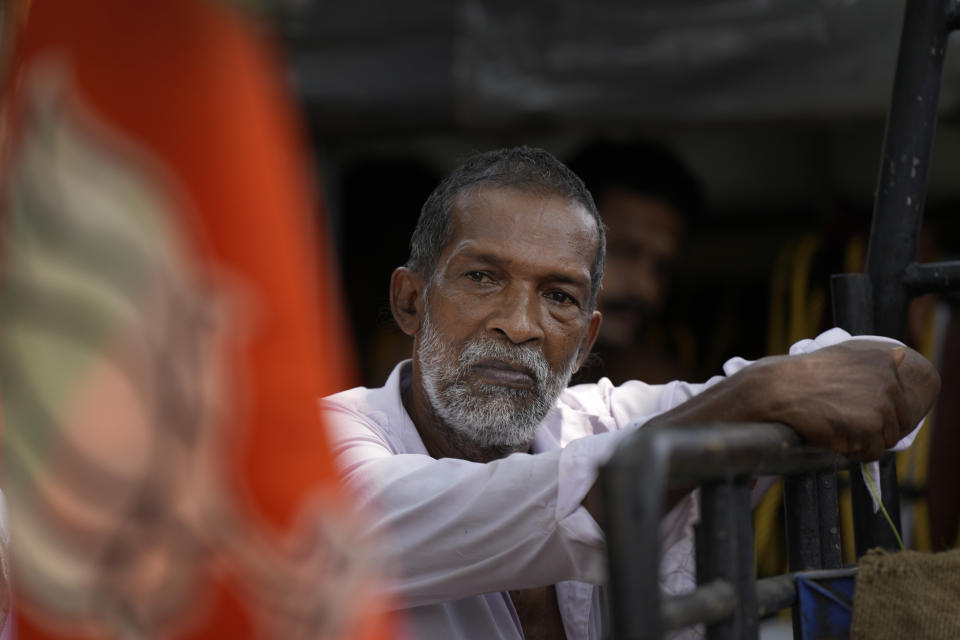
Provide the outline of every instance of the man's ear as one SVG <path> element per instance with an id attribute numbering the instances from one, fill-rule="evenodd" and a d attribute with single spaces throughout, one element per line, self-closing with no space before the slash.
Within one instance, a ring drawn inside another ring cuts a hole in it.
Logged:
<path id="1" fill-rule="evenodd" d="M 591 314 L 588 324 L 587 330 L 580 347 L 578 351 L 577 360 L 577 369 L 579 369 L 589 354 L 597 338 L 602 320 L 602 316 L 601 312 L 594 310 Z"/>
<path id="2" fill-rule="evenodd" d="M 414 336 L 419 330 L 423 319 L 424 305 L 423 295 L 425 284 L 423 277 L 418 273 L 405 267 L 398 267 L 392 274 L 390 285 L 390 301 L 392 314 L 399 328 L 407 335 Z"/>

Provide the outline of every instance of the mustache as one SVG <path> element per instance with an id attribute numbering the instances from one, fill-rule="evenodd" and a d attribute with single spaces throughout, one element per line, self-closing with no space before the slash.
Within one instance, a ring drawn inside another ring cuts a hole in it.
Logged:
<path id="1" fill-rule="evenodd" d="M 510 345 L 496 340 L 486 339 L 475 339 L 466 344 L 459 359 L 460 369 L 465 374 L 473 366 L 484 360 L 500 360 L 527 370 L 532 376 L 538 386 L 542 386 L 549 376 L 550 370 L 545 356 L 539 349 L 530 346 Z"/>

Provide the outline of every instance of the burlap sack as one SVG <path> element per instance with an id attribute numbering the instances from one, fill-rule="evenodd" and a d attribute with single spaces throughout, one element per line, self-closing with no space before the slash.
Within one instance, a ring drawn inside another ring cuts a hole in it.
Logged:
<path id="1" fill-rule="evenodd" d="M 910 551 L 895 553 L 874 549 L 861 558 L 855 585 L 853 613 L 850 640 L 900 640 L 904 638 L 922 640 L 957 640 L 960 636 L 960 550 L 934 554 Z"/>

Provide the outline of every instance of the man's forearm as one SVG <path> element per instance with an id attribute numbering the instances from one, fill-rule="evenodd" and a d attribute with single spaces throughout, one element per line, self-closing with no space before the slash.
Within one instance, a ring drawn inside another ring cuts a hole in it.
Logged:
<path id="1" fill-rule="evenodd" d="M 932 405 L 939 391 L 939 376 L 930 363 L 913 349 L 889 343 L 866 340 L 852 340 L 807 354 L 795 356 L 774 356 L 761 359 L 682 404 L 652 419 L 644 428 L 658 428 L 668 424 L 701 424 L 709 422 L 780 422 L 789 425 L 813 445 L 832 450 L 857 460 L 873 460 L 915 428 Z"/>

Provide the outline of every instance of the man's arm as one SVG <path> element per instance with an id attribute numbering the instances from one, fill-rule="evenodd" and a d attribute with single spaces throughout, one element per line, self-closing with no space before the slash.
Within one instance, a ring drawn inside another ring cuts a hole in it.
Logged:
<path id="1" fill-rule="evenodd" d="M 644 428 L 656 428 L 663 425 L 714 422 L 782 422 L 794 428 L 802 437 L 815 446 L 831 450 L 858 461 L 874 460 L 914 429 L 933 404 L 940 389 L 939 374 L 927 360 L 911 348 L 869 340 L 852 340 L 799 356 L 777 356 L 761 359 L 682 404 L 652 419 Z"/>
<path id="2" fill-rule="evenodd" d="M 837 452 L 857 461 L 875 460 L 916 427 L 932 406 L 940 390 L 939 375 L 931 363 L 913 349 L 892 343 L 866 339 L 853 339 L 801 355 L 767 357 L 753 363 L 734 374 L 702 389 L 684 402 L 650 419 L 643 428 L 661 428 L 668 425 L 699 424 L 714 422 L 781 422 L 790 426 L 812 445 Z M 583 504 L 593 516 L 599 515 L 599 495 L 595 485 L 584 498 Z M 694 487 L 672 487 L 667 496 L 667 507 L 671 508 Z"/>
<path id="3" fill-rule="evenodd" d="M 388 585 L 389 594 L 404 607 L 427 605 L 494 591 L 530 588 L 572 579 L 599 585 L 605 578 L 605 555 L 602 532 L 587 514 L 578 508 L 579 499 L 565 498 L 592 483 L 593 470 L 613 452 L 621 434 L 611 433 L 573 441 L 568 447 L 537 454 L 516 454 L 485 464 L 450 458 L 434 459 L 424 453 L 396 453 L 397 434 L 388 434 L 366 416 L 325 403 L 325 419 L 346 487 L 354 496 L 356 506 L 366 512 L 364 522 L 396 576 Z"/>

